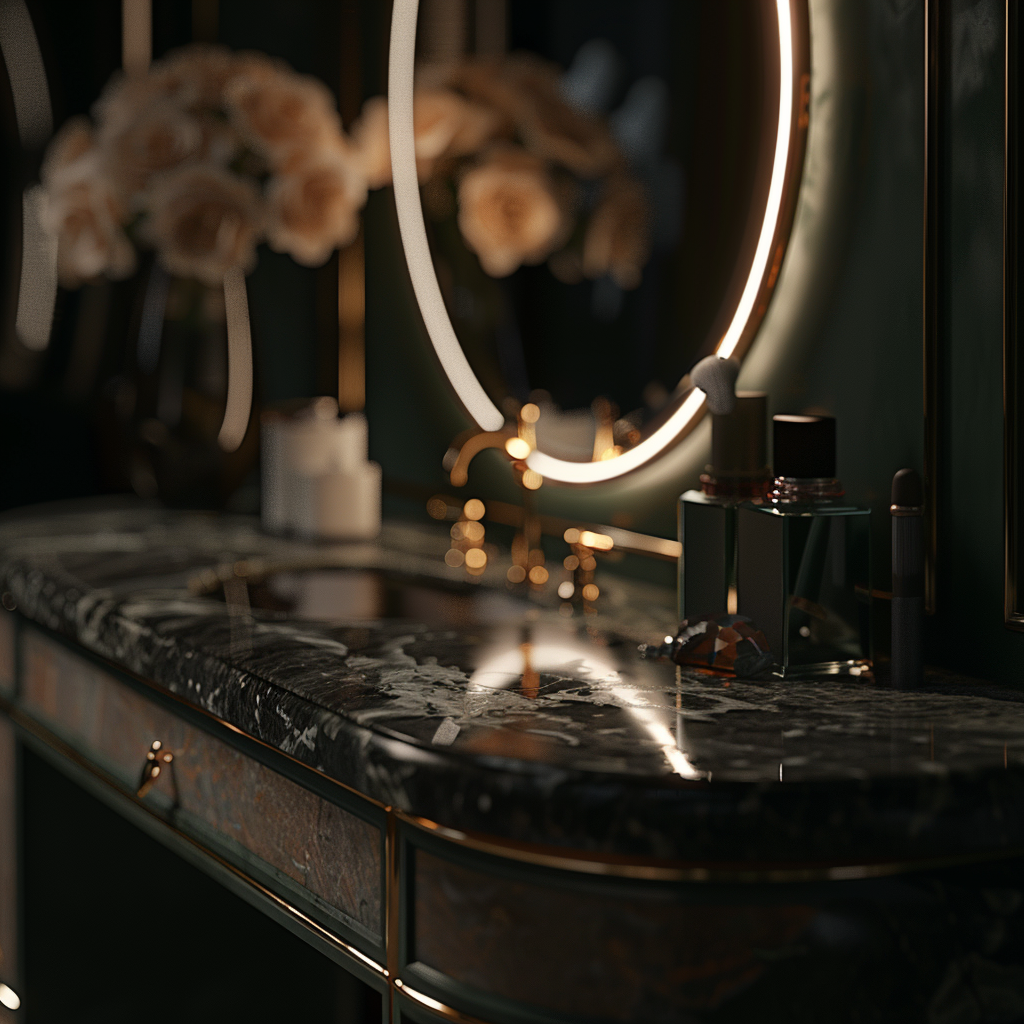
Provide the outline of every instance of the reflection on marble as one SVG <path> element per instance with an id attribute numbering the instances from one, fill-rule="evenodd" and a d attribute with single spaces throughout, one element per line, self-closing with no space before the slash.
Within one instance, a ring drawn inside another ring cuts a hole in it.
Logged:
<path id="1" fill-rule="evenodd" d="M 827 861 L 954 855 L 1024 845 L 1024 705 L 1021 694 L 935 676 L 924 690 L 899 694 L 862 680 L 753 683 L 692 672 L 638 657 L 637 643 L 661 640 L 671 616 L 672 595 L 605 576 L 603 615 L 563 617 L 555 606 L 508 592 L 497 571 L 477 584 L 442 563 L 447 535 L 409 526 L 390 526 L 379 545 L 315 548 L 263 536 L 253 521 L 132 507 L 98 511 L 87 506 L 0 519 L 0 585 L 24 616 L 149 679 L 375 799 L 456 828 L 598 850 L 690 860 Z M 276 576 L 262 573 L 274 566 L 293 567 Z"/>

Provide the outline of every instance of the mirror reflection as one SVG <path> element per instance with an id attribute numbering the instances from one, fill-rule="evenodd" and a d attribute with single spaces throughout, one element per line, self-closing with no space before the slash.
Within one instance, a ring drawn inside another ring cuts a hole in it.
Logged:
<path id="1" fill-rule="evenodd" d="M 669 415 L 688 388 L 687 369 L 714 350 L 735 313 L 761 232 L 778 129 L 779 33 L 775 3 L 723 4 L 710 0 L 649 0 L 640 18 L 628 0 L 478 0 L 476 4 L 421 0 L 419 22 L 415 124 L 417 166 L 433 263 L 450 318 L 470 364 L 495 404 L 510 416 L 527 401 L 542 409 L 536 430 L 538 450 L 573 461 L 607 458 L 635 445 Z M 365 138 L 373 122 L 372 101 L 360 123 Z"/>

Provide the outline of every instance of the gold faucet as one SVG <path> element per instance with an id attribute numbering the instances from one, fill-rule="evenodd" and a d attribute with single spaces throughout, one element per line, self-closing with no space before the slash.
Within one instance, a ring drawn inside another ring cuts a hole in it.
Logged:
<path id="1" fill-rule="evenodd" d="M 473 458 L 482 451 L 488 448 L 497 448 L 506 451 L 506 441 L 517 436 L 509 424 L 500 431 L 485 431 L 475 428 L 458 436 L 449 448 L 443 460 L 443 466 L 449 473 L 451 484 L 455 487 L 464 487 L 468 482 L 468 469 Z"/>
<path id="2" fill-rule="evenodd" d="M 533 403 L 528 403 L 515 410 L 516 419 L 514 424 L 510 421 L 499 431 L 483 431 L 476 427 L 457 436 L 446 453 L 443 462 L 453 487 L 462 487 L 467 484 L 469 465 L 476 455 L 489 448 L 501 449 L 513 463 L 518 483 L 528 490 L 537 490 L 543 481 L 536 472 L 527 468 L 525 461 L 536 446 L 535 426 L 540 414 L 539 408 Z"/>
<path id="3" fill-rule="evenodd" d="M 540 408 L 531 402 L 515 410 L 516 419 L 498 431 L 470 430 L 458 436 L 447 451 L 442 463 L 454 488 L 467 485 L 469 465 L 476 455 L 489 448 L 500 449 L 511 461 L 515 478 L 523 491 L 523 526 L 512 542 L 512 565 L 507 578 L 513 583 L 529 582 L 535 585 L 543 585 L 548 578 L 543 551 L 540 545 L 540 525 L 535 510 L 533 494 L 543 483 L 541 475 L 527 466 L 526 460 L 536 446 L 535 426 L 540 415 Z"/>

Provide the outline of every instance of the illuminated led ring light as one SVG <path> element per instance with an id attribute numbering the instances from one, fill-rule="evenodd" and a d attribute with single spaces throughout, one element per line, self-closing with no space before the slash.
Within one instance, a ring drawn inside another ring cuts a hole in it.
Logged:
<path id="1" fill-rule="evenodd" d="M 483 430 L 494 431 L 502 429 L 505 418 L 490 399 L 467 361 L 444 305 L 427 240 L 416 167 L 413 112 L 416 31 L 419 0 L 394 0 L 389 57 L 389 126 L 394 192 L 403 246 L 418 305 L 440 363 L 470 416 Z M 773 242 L 781 214 L 784 188 L 788 169 L 794 94 L 794 55 L 790 0 L 776 0 L 780 50 L 779 118 L 771 180 L 763 223 L 749 274 L 732 320 L 715 350 L 724 359 L 735 353 L 752 313 L 773 252 Z M 704 404 L 704 395 L 694 389 L 665 423 L 634 447 L 613 459 L 591 462 L 572 462 L 533 451 L 526 463 L 548 480 L 573 484 L 591 484 L 607 481 L 635 469 L 662 453 L 692 423 Z"/>

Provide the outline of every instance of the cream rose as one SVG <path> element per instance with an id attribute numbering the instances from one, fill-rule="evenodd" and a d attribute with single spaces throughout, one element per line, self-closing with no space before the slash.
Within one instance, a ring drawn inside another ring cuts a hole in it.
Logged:
<path id="1" fill-rule="evenodd" d="M 279 168 L 291 161 L 310 159 L 318 152 L 335 144 L 340 136 L 340 122 L 329 90 L 319 80 L 274 69 L 261 68 L 256 73 L 240 72 L 228 81 L 224 90 L 224 100 L 230 119 L 245 141 L 274 167 Z"/>
<path id="2" fill-rule="evenodd" d="M 540 156 L 562 165 L 584 178 L 595 178 L 609 172 L 621 159 L 619 151 L 606 125 L 596 117 L 570 106 L 561 95 L 558 68 L 538 59 L 523 57 L 508 62 L 508 74 L 515 90 L 523 99 L 519 120 L 519 127 L 527 147 Z"/>
<path id="3" fill-rule="evenodd" d="M 421 88 L 416 91 L 414 98 L 414 127 L 417 161 L 431 162 L 445 156 L 460 156 L 476 152 L 492 137 L 498 125 L 497 113 L 479 104 L 468 101 L 451 90 L 442 88 Z"/>
<path id="4" fill-rule="evenodd" d="M 562 165 L 584 178 L 595 178 L 609 172 L 622 158 L 608 128 L 601 120 L 570 106 L 562 96 L 559 82 L 560 72 L 556 65 L 529 54 L 517 54 L 501 60 L 487 58 L 466 61 L 451 73 L 450 82 L 470 98 L 492 107 L 498 116 L 514 124 L 528 149 L 540 157 Z"/>
<path id="5" fill-rule="evenodd" d="M 618 177 L 609 182 L 597 207 L 592 215 L 585 234 L 583 250 L 583 270 L 588 277 L 594 278 L 609 274 L 622 289 L 632 289 L 640 284 L 643 268 L 649 256 L 650 242 L 650 210 L 644 191 L 638 182 L 630 178 Z"/>
<path id="6" fill-rule="evenodd" d="M 88 119 L 81 117 L 70 118 L 60 129 L 49 144 L 42 166 L 40 175 L 43 182 L 48 185 L 54 185 L 70 170 L 73 175 L 82 173 L 83 168 L 91 169 L 95 164 L 95 137 Z"/>
<path id="7" fill-rule="evenodd" d="M 236 152 L 237 141 L 225 126 L 212 117 L 194 116 L 173 100 L 163 100 L 151 106 L 118 135 L 101 135 L 106 173 L 131 205 L 139 207 L 145 204 L 144 192 L 153 176 L 190 162 L 201 161 L 226 164 Z"/>
<path id="8" fill-rule="evenodd" d="M 191 110 L 212 110 L 221 106 L 223 90 L 227 82 L 245 67 L 243 61 L 249 57 L 237 58 L 227 47 L 211 44 L 195 43 L 178 49 L 152 65 L 150 75 L 161 94 L 177 98 L 181 104 Z"/>
<path id="9" fill-rule="evenodd" d="M 48 189 L 43 216 L 43 226 L 57 238 L 57 269 L 60 283 L 66 287 L 76 287 L 103 274 L 115 279 L 128 277 L 135 269 L 135 250 L 119 223 L 119 205 L 101 178 L 87 177 L 66 180 L 59 189 Z"/>
<path id="10" fill-rule="evenodd" d="M 553 180 L 542 162 L 518 148 L 502 147 L 494 152 L 482 163 L 466 172 L 458 186 L 459 213 L 458 223 L 467 244 L 478 256 L 485 271 L 493 277 L 506 277 L 524 263 L 539 263 L 558 247 L 564 236 L 567 219 Z"/>
<path id="11" fill-rule="evenodd" d="M 267 196 L 267 235 L 269 244 L 275 251 L 287 253 L 304 266 L 322 266 L 335 248 L 345 245 L 355 237 L 359 228 L 359 212 L 366 201 L 367 185 L 354 157 L 346 151 L 339 149 L 271 180 Z"/>
<path id="12" fill-rule="evenodd" d="M 92 113 L 103 137 L 108 138 L 121 134 L 152 104 L 171 97 L 172 93 L 167 83 L 150 74 L 115 72 L 92 108 Z"/>
<path id="13" fill-rule="evenodd" d="M 439 88 L 417 88 L 414 98 L 414 135 L 418 177 L 421 182 L 430 178 L 439 160 L 475 153 L 495 136 L 501 120 L 495 111 L 465 99 L 449 89 Z M 387 113 L 387 100 L 383 97 L 373 97 L 365 102 L 360 118 L 351 126 L 352 141 L 370 188 L 375 189 L 391 183 L 390 148 Z"/>
<path id="14" fill-rule="evenodd" d="M 41 177 L 47 191 L 42 220 L 44 228 L 58 239 L 57 257 L 59 281 L 67 287 L 75 287 L 102 274 L 115 278 L 127 277 L 135 268 L 135 254 L 133 246 L 121 227 L 126 211 L 102 173 L 100 153 L 95 145 L 91 128 L 85 118 L 75 118 L 66 123 L 57 134 L 49 147 L 41 171 Z"/>
<path id="15" fill-rule="evenodd" d="M 236 266 L 248 273 L 256 263 L 255 246 L 263 227 L 263 214 L 258 189 L 251 182 L 216 166 L 199 165 L 180 168 L 156 179 L 150 192 L 150 214 L 143 226 L 143 234 L 157 250 L 160 260 L 170 273 L 196 278 L 210 285 L 220 284 L 227 270 Z"/>
<path id="16" fill-rule="evenodd" d="M 384 96 L 374 96 L 365 101 L 359 116 L 351 126 L 350 135 L 353 152 L 370 190 L 377 189 L 389 184 L 392 180 L 387 101 Z"/>

